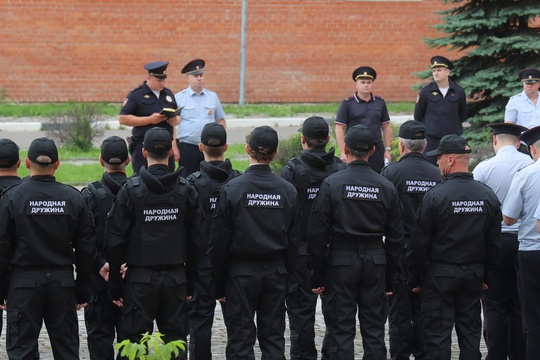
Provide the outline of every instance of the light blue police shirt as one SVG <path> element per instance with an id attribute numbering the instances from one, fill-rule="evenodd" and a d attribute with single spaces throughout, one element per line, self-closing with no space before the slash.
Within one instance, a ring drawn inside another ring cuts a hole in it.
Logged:
<path id="1" fill-rule="evenodd" d="M 519 125 L 527 127 L 529 129 L 540 125 L 540 90 L 538 93 L 539 97 L 536 104 L 533 103 L 524 92 L 518 94 L 511 97 L 508 102 L 505 109 L 505 122 L 512 122 Z"/>

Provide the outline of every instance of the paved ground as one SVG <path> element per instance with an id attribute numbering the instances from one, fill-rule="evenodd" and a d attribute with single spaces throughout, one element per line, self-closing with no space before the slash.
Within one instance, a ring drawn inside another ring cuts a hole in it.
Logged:
<path id="1" fill-rule="evenodd" d="M 216 307 L 216 318 L 214 323 L 212 349 L 214 359 L 224 359 L 226 340 L 226 330 L 223 321 L 220 308 Z M 86 334 L 84 322 L 84 313 L 82 310 L 78 312 L 79 318 L 79 335 L 81 340 L 80 355 L 80 360 L 90 360 L 86 343 Z M 45 327 L 43 327 L 39 340 L 40 360 L 54 360 L 48 339 Z M 325 329 L 323 318 L 320 312 L 320 304 L 319 302 L 317 313 L 316 323 L 315 327 L 316 331 L 316 344 L 320 352 L 320 350 Z M 5 313 L 4 316 L 4 327 L 0 341 L 0 359 L 7 358 L 5 350 Z M 357 339 L 355 342 L 355 359 L 362 359 L 362 350 L 359 332 L 357 327 Z M 457 342 L 454 333 L 452 359 L 457 360 L 459 357 L 459 350 L 457 346 Z M 288 329 L 286 335 L 286 339 L 287 353 L 289 344 Z M 481 343 L 483 357 L 485 357 L 486 353 L 484 344 Z M 257 346 L 255 348 L 257 358 L 260 358 L 260 353 Z M 386 338 L 388 348 L 388 335 Z M 289 359 L 288 352 L 286 358 Z"/>

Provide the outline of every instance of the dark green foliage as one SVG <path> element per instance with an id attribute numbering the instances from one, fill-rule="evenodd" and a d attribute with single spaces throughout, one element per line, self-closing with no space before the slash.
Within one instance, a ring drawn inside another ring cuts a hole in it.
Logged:
<path id="1" fill-rule="evenodd" d="M 271 163 L 271 167 L 275 172 L 280 173 L 283 167 L 289 159 L 299 156 L 302 151 L 301 139 L 301 135 L 302 134 L 298 133 L 286 139 L 280 139 L 278 149 L 278 156 Z"/>
<path id="2" fill-rule="evenodd" d="M 439 13 L 443 15 L 442 23 L 434 27 L 448 35 L 437 38 L 425 39 L 429 47 L 463 51 L 462 57 L 454 61 L 454 69 L 451 75 L 454 80 L 464 87 L 469 98 L 468 107 L 468 117 L 471 127 L 466 130 L 465 135 L 471 143 L 484 142 L 488 139 L 486 127 L 487 123 L 504 121 L 504 110 L 509 97 L 522 91 L 521 83 L 518 78 L 518 72 L 526 67 L 540 68 L 540 22 L 536 21 L 536 27 L 532 27 L 530 20 L 540 16 L 540 6 L 538 0 L 442 0 L 442 2 L 454 4 L 457 6 Z M 426 78 L 430 76 L 430 72 L 420 72 L 419 77 Z"/>

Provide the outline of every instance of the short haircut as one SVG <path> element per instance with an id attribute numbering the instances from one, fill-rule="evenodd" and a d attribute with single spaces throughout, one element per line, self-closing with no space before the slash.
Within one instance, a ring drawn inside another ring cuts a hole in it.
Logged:
<path id="1" fill-rule="evenodd" d="M 158 162 L 162 162 L 166 160 L 168 160 L 169 156 L 169 152 L 168 152 L 164 154 L 159 154 L 153 153 L 149 151 L 146 151 L 147 155 L 147 157 L 153 160 Z"/>
<path id="2" fill-rule="evenodd" d="M 354 150 L 350 148 L 347 149 L 349 149 L 349 153 L 351 156 L 361 160 L 364 160 L 369 158 L 369 154 L 371 150 L 371 149 L 368 151 L 362 151 Z"/>
<path id="3" fill-rule="evenodd" d="M 427 144 L 427 140 L 425 139 L 409 139 L 399 138 L 403 143 L 406 149 L 413 152 L 423 152 Z"/>
<path id="4" fill-rule="evenodd" d="M 223 155 L 225 151 L 225 145 L 221 146 L 212 146 L 204 145 L 203 143 L 203 150 L 205 154 L 206 154 L 210 157 L 219 157 Z"/>
<path id="5" fill-rule="evenodd" d="M 320 148 L 324 149 L 328 143 L 329 141 L 328 137 L 322 138 L 309 138 L 304 136 L 306 142 L 309 148 Z"/>

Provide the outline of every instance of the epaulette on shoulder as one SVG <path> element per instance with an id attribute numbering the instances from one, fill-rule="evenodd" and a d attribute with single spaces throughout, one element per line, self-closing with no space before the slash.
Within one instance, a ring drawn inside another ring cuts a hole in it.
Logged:
<path id="1" fill-rule="evenodd" d="M 355 96 L 350 96 L 350 97 L 345 98 L 344 101 L 349 101 L 355 98 L 353 97 Z"/>
<path id="2" fill-rule="evenodd" d="M 135 92 L 141 89 L 142 88 L 142 84 L 138 86 L 131 91 L 131 93 Z"/>
<path id="3" fill-rule="evenodd" d="M 385 99 L 381 96 L 375 95 L 372 96 L 376 99 L 384 100 Z"/>

